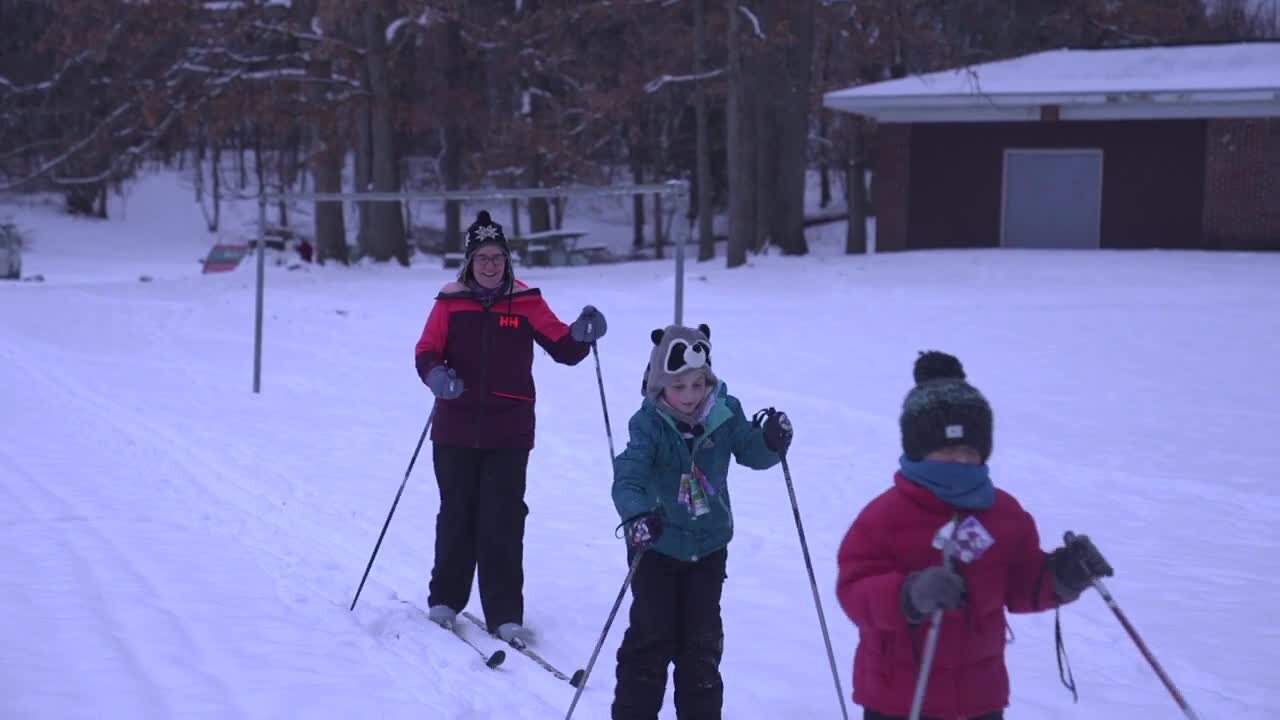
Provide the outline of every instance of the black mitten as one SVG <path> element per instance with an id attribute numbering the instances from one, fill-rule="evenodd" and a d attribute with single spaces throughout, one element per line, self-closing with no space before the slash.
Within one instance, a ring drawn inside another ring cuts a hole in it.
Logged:
<path id="1" fill-rule="evenodd" d="M 662 536 L 664 527 L 661 517 L 655 513 L 645 513 L 625 522 L 625 539 L 630 546 L 638 550 L 642 550 L 647 548 L 658 541 Z"/>
<path id="2" fill-rule="evenodd" d="M 793 438 L 793 428 L 788 416 L 784 413 L 773 408 L 767 408 L 756 413 L 754 417 L 754 423 L 762 428 L 765 445 L 772 451 L 781 455 L 786 455 Z"/>
<path id="3" fill-rule="evenodd" d="M 1050 553 L 1049 561 L 1055 584 L 1055 593 L 1062 604 L 1073 602 L 1089 587 L 1096 578 L 1113 576 L 1114 571 L 1088 536 L 1067 533 L 1064 546 Z"/>

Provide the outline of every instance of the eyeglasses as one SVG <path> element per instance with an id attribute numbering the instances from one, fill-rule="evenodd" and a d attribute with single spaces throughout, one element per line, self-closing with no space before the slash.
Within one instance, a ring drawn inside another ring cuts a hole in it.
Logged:
<path id="1" fill-rule="evenodd" d="M 473 262 L 480 265 L 495 266 L 504 264 L 506 260 L 506 254 L 478 254 L 473 256 Z"/>

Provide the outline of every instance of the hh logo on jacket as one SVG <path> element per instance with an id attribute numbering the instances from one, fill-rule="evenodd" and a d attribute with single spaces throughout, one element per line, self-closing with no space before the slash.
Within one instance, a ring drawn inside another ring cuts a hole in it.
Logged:
<path id="1" fill-rule="evenodd" d="M 516 315 L 498 315 L 499 328 L 519 329 L 520 325 L 520 316 Z"/>

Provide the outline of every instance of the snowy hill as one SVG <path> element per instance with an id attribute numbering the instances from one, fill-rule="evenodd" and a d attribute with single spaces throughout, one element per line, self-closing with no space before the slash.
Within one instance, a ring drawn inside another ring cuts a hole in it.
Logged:
<path id="1" fill-rule="evenodd" d="M 35 234 L 25 271 L 46 275 L 46 283 L 0 283 L 0 538 L 7 555 L 0 572 L 0 666 L 3 718 L 562 718 L 573 692 L 515 653 L 496 671 L 400 601 L 425 604 L 437 498 L 428 453 L 418 460 L 357 610 L 348 605 L 428 413 L 431 398 L 413 372 L 412 350 L 433 296 L 450 275 L 436 266 L 268 269 L 262 394 L 252 394 L 253 278 L 251 263 L 231 274 L 202 276 L 197 261 L 211 244 L 188 192 L 164 174 L 137 186 L 124 216 L 105 222 L 68 219 L 41 205 L 4 209 Z M 757 259 L 748 270 L 690 264 L 686 320 L 713 326 L 717 371 L 749 410 L 773 404 L 791 414 L 797 433 L 790 463 L 846 692 L 857 635 L 834 600 L 835 548 L 858 509 L 887 485 L 900 452 L 897 417 L 917 349 L 955 352 L 996 409 L 994 477 L 1036 515 L 1047 548 L 1069 529 L 1090 533 L 1118 570 L 1110 589 L 1203 718 L 1265 719 L 1280 714 L 1280 631 L 1268 620 L 1280 595 L 1280 496 L 1275 489 L 1280 413 L 1280 255 L 1145 252 L 931 252 L 855 257 L 838 256 L 840 227 L 816 230 L 813 257 Z M 593 366 L 561 367 L 538 354 L 539 434 L 529 473 L 526 606 L 542 654 L 568 670 L 584 665 L 627 568 L 609 495 L 610 467 Z M 840 717 L 781 472 L 732 471 L 737 522 L 724 598 L 726 719 Z M 1011 617 L 1012 718 L 1095 720 L 1178 717 L 1177 709 L 1099 598 L 1091 594 L 1062 613 L 1066 642 L 1081 695 L 1078 705 L 1058 683 L 1051 615 Z M 652 328 L 670 322 L 673 285 L 669 262 L 523 272 L 565 318 L 590 302 L 608 314 L 610 332 L 599 348 L 616 444 L 636 406 Z M 623 606 L 575 718 L 607 718 Z"/>

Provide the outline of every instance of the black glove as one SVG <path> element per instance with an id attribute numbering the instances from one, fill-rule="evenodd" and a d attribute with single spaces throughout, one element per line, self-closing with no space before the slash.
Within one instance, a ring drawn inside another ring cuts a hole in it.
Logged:
<path id="1" fill-rule="evenodd" d="M 589 305 L 584 307 L 580 315 L 570 326 L 570 332 L 573 339 L 579 342 L 589 344 L 595 342 L 607 333 L 607 323 L 602 313 L 593 306 Z"/>
<path id="2" fill-rule="evenodd" d="M 790 420 L 786 414 L 773 408 L 768 408 L 757 412 L 753 419 L 754 424 L 762 428 L 766 445 L 771 451 L 784 456 L 788 450 L 793 438 L 793 430 Z"/>
<path id="3" fill-rule="evenodd" d="M 904 613 L 910 623 L 919 623 L 929 614 L 936 610 L 948 610 L 961 608 L 965 605 L 966 586 L 964 578 L 949 568 L 941 566 L 934 566 L 908 575 L 904 583 L 901 598 L 901 602 Z"/>
<path id="4" fill-rule="evenodd" d="M 636 516 L 624 523 L 624 537 L 629 546 L 638 550 L 646 549 L 660 539 L 663 533 L 663 522 L 658 514 L 651 512 Z"/>
<path id="5" fill-rule="evenodd" d="M 1073 602 L 1089 587 L 1096 578 L 1113 576 L 1114 571 L 1087 535 L 1078 535 L 1068 532 L 1064 539 L 1064 546 L 1051 553 L 1048 560 L 1054 579 L 1055 593 L 1062 604 Z"/>

